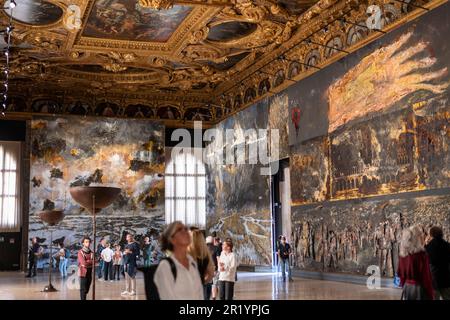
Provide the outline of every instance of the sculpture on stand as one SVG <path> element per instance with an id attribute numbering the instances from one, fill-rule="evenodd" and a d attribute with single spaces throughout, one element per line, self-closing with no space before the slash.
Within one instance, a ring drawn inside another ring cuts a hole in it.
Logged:
<path id="1" fill-rule="evenodd" d="M 94 253 L 96 249 L 96 214 L 111 204 L 121 192 L 120 188 L 113 187 L 99 186 L 79 186 L 70 188 L 70 193 L 73 199 L 92 214 L 93 222 L 93 241 L 94 247 Z M 92 299 L 95 300 L 95 260 L 94 262 L 94 266 L 92 269 Z"/>
<path id="2" fill-rule="evenodd" d="M 49 281 L 48 285 L 44 287 L 43 292 L 54 292 L 59 291 L 54 288 L 51 282 L 52 270 L 52 253 L 53 233 L 53 229 L 49 228 L 54 226 L 63 220 L 64 216 L 63 210 L 45 210 L 38 213 L 41 220 L 46 223 L 50 231 L 50 246 L 49 269 Z"/>

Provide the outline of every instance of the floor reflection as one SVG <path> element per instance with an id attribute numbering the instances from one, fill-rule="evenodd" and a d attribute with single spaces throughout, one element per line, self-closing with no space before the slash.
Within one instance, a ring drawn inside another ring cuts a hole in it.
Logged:
<path id="1" fill-rule="evenodd" d="M 280 273 L 263 273 L 239 272 L 237 282 L 235 286 L 235 300 L 242 300 L 341 300 L 398 300 L 401 294 L 400 289 L 386 288 L 371 290 L 363 285 L 329 281 L 294 278 L 294 282 L 283 282 Z M 25 278 L 23 273 L 17 272 L 0 272 L 0 300 L 11 300 L 15 299 L 32 300 L 79 300 L 79 293 L 75 279 L 62 280 L 57 274 L 51 282 L 59 292 L 51 293 L 45 293 L 41 291 L 48 282 L 48 275 L 40 273 L 36 278 L 29 279 Z M 137 295 L 131 297 L 119 295 L 125 288 L 124 280 L 110 282 L 96 281 L 96 300 L 140 300 L 145 299 L 142 275 L 138 273 L 137 288 Z"/>

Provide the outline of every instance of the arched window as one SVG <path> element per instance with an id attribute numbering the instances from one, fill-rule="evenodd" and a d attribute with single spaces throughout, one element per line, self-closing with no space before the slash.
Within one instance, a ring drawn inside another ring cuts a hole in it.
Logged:
<path id="1" fill-rule="evenodd" d="M 0 141 L 0 232 L 16 232 L 20 231 L 20 190 L 19 186 L 20 178 L 20 142 L 8 142 Z"/>
<path id="2" fill-rule="evenodd" d="M 202 229 L 205 229 L 206 211 L 205 207 L 206 201 L 205 195 L 206 191 L 206 176 L 205 167 L 202 161 L 195 157 L 192 153 L 186 152 L 179 153 L 172 159 L 166 167 L 165 182 L 165 201 L 166 223 L 170 223 L 174 221 L 179 220 L 190 226 L 196 226 Z"/>

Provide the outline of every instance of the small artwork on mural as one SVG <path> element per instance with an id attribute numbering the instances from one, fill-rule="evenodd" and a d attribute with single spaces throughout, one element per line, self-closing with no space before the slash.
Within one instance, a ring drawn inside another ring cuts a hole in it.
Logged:
<path id="1" fill-rule="evenodd" d="M 414 115 L 408 108 L 381 117 L 376 121 L 356 124 L 345 131 L 331 137 L 332 196 L 332 198 L 353 198 L 368 195 L 375 195 L 422 189 L 425 187 L 418 182 L 418 174 L 415 151 L 415 144 Z"/>
<path id="2" fill-rule="evenodd" d="M 191 11 L 192 7 L 186 6 L 175 5 L 171 8 L 166 10 L 156 10 L 142 7 L 136 1 L 116 0 L 97 0 L 94 5 L 91 11 L 85 28 L 83 32 L 83 36 L 133 41 L 143 41 L 166 42 Z"/>
<path id="3" fill-rule="evenodd" d="M 283 159 L 289 157 L 288 133 L 289 125 L 286 121 L 287 117 L 288 119 L 289 108 L 288 104 L 289 100 L 287 94 L 280 94 L 269 99 L 269 111 L 268 122 L 270 130 L 278 130 L 279 141 L 276 145 L 278 148 L 278 159 Z M 274 153 L 272 151 L 272 159 L 276 160 L 273 157 Z"/>
<path id="4" fill-rule="evenodd" d="M 290 166 L 291 196 L 292 205 L 296 205 L 323 201 L 329 199 L 329 180 L 330 178 L 328 173 L 329 167 L 328 149 L 329 145 L 327 138 L 317 138 L 291 148 Z"/>

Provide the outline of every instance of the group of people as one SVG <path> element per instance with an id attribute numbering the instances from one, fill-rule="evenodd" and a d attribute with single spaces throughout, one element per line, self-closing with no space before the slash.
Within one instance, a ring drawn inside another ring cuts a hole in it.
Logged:
<path id="1" fill-rule="evenodd" d="M 421 226 L 413 226 L 403 230 L 400 246 L 398 274 L 402 288 L 402 300 L 428 300 L 437 299 L 450 300 L 450 244 L 443 239 L 443 232 L 441 228 L 436 226 L 430 228 L 427 238 Z"/>
<path id="2" fill-rule="evenodd" d="M 31 239 L 31 246 L 28 253 L 28 272 L 26 276 L 28 278 L 35 277 L 36 273 L 38 260 L 43 257 L 43 247 L 39 244 L 37 236 Z M 68 262 L 70 258 L 70 250 L 64 247 L 64 243 L 58 243 L 59 250 L 52 258 L 53 264 L 52 262 L 53 268 L 59 267 L 58 268 L 63 279 L 67 277 Z"/>
<path id="3" fill-rule="evenodd" d="M 143 249 L 144 255 L 144 266 L 148 267 L 153 264 L 157 264 L 154 280 L 160 299 L 165 300 L 171 299 L 180 300 L 208 300 L 213 299 L 232 300 L 234 295 L 234 283 L 236 279 L 237 261 L 233 249 L 233 242 L 228 238 L 222 243 L 219 238 L 209 237 L 205 238 L 202 231 L 195 227 L 188 228 L 181 221 L 176 221 L 167 226 L 161 236 L 160 246 L 166 257 L 159 257 L 153 248 L 149 238 L 145 238 Z M 102 276 L 106 282 L 109 279 L 114 280 L 122 265 L 126 281 L 125 290 L 120 294 L 131 296 L 136 295 L 136 284 L 137 264 L 140 254 L 140 247 L 131 233 L 126 235 L 127 245 L 122 253 L 120 245 L 116 245 L 113 251 L 106 240 L 102 239 L 96 251 L 101 272 L 98 276 Z M 82 248 L 78 253 L 78 260 L 80 283 L 80 299 L 85 301 L 91 285 L 95 254 L 90 248 L 92 239 L 85 237 L 82 241 Z"/>
<path id="4" fill-rule="evenodd" d="M 113 251 L 110 244 L 105 239 L 101 239 L 100 243 L 96 250 L 97 256 L 96 261 L 98 261 L 99 267 L 96 272 L 100 280 L 103 276 L 104 281 L 120 280 L 120 273 L 123 273 L 125 277 L 125 290 L 120 294 L 124 296 L 136 296 L 136 277 L 138 262 L 140 258 L 141 247 L 134 239 L 133 235 L 129 233 L 126 237 L 126 243 L 122 252 L 120 244 L 116 244 Z M 80 278 L 80 299 L 85 301 L 92 282 L 92 276 L 94 265 L 94 253 L 90 248 L 91 240 L 88 236 L 82 239 L 82 248 L 78 252 L 77 258 L 78 260 L 78 274 Z M 151 263 L 147 260 L 152 258 L 147 256 L 146 252 L 148 253 L 147 247 L 149 244 L 149 238 L 146 236 L 143 249 L 145 263 Z"/>
<path id="5" fill-rule="evenodd" d="M 112 244 L 103 237 L 96 249 L 96 255 L 99 262 L 98 264 L 97 273 L 99 280 L 109 281 L 120 280 L 120 274 L 126 276 L 125 271 L 126 261 L 123 257 L 125 252 L 122 250 L 122 246 L 118 243 Z M 150 266 L 152 264 L 157 264 L 161 256 L 157 243 L 152 239 L 150 237 L 146 236 L 142 245 L 136 242 L 134 242 L 133 246 L 135 250 L 143 253 L 137 255 L 137 261 L 143 257 L 143 262 L 146 267 Z"/>
<path id="6" fill-rule="evenodd" d="M 222 243 L 219 238 L 209 236 L 205 239 L 202 231 L 194 227 L 188 228 L 179 220 L 168 225 L 161 237 L 161 247 L 167 254 L 167 258 L 161 261 L 155 273 L 154 280 L 161 300 L 171 299 L 176 300 L 209 300 L 213 299 L 232 300 L 234 296 L 234 285 L 236 280 L 237 260 L 233 250 L 233 242 L 229 237 Z"/>
<path id="7" fill-rule="evenodd" d="M 145 267 L 156 265 L 154 280 L 160 299 L 207 300 L 213 299 L 232 300 L 234 296 L 234 285 L 237 278 L 237 259 L 233 251 L 233 242 L 229 237 L 222 243 L 220 239 L 209 236 L 205 239 L 203 231 L 195 227 L 189 228 L 179 221 L 175 221 L 167 226 L 161 235 L 160 246 L 161 251 L 157 250 L 155 242 L 148 237 L 144 238 L 142 249 Z M 413 226 L 403 230 L 400 246 L 399 263 L 397 272 L 402 288 L 402 299 L 407 300 L 441 299 L 450 300 L 450 244 L 443 239 L 443 230 L 436 226 L 430 229 L 426 238 L 422 227 Z M 123 252 L 120 244 L 114 245 L 114 250 L 106 240 L 102 239 L 96 251 L 99 264 L 98 276 L 106 281 L 120 280 L 120 272 L 125 276 L 125 290 L 120 294 L 132 296 L 136 295 L 136 278 L 138 263 L 141 256 L 141 246 L 134 239 L 133 234 L 127 234 Z M 82 241 L 82 247 L 78 252 L 78 274 L 80 278 L 80 298 L 85 300 L 91 286 L 95 254 L 91 249 L 91 238 L 85 237 Z M 293 281 L 289 261 L 292 250 L 285 236 L 280 236 L 276 246 L 282 273 L 283 281 L 286 281 L 286 270 L 289 281 Z M 29 270 L 27 277 L 36 276 L 36 264 L 43 251 L 37 238 L 33 238 L 29 254 Z M 58 254 L 60 271 L 63 278 L 67 276 L 67 263 L 70 253 L 61 243 Z M 157 252 L 164 252 L 164 257 Z"/>

